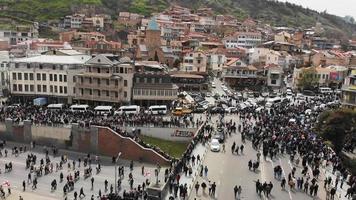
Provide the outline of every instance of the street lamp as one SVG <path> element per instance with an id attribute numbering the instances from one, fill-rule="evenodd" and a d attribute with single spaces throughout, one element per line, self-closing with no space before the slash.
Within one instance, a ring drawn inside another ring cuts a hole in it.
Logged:
<path id="1" fill-rule="evenodd" d="M 117 186 L 118 188 L 117 183 L 117 162 L 120 156 L 121 156 L 121 152 L 119 152 L 115 160 L 115 194 L 117 194 Z"/>

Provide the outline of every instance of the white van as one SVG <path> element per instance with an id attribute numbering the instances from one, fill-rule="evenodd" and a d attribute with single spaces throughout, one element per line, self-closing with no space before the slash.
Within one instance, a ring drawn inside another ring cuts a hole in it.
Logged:
<path id="1" fill-rule="evenodd" d="M 115 110 L 115 114 L 117 114 L 121 115 L 125 113 L 126 114 L 138 114 L 140 111 L 140 106 L 134 105 L 130 105 L 132 106 L 121 106 L 116 112 Z"/>
<path id="2" fill-rule="evenodd" d="M 70 110 L 73 112 L 84 112 L 88 110 L 89 108 L 89 106 L 87 105 L 76 105 L 78 104 L 70 106 Z"/>
<path id="3" fill-rule="evenodd" d="M 94 111 L 99 114 L 107 114 L 111 113 L 112 109 L 112 106 L 98 106 L 94 108 Z"/>
<path id="4" fill-rule="evenodd" d="M 328 94 L 332 93 L 332 92 L 331 88 L 325 87 L 320 87 L 319 90 L 320 93 L 323 94 Z"/>
<path id="5" fill-rule="evenodd" d="M 167 114 L 167 106 L 165 105 L 152 105 L 154 106 L 150 106 L 147 111 L 147 113 L 151 114 L 156 115 L 160 114 L 165 115 Z"/>
<path id="6" fill-rule="evenodd" d="M 64 104 L 50 104 L 46 107 L 50 110 L 62 110 L 64 106 Z"/>
<path id="7" fill-rule="evenodd" d="M 277 104 L 282 102 L 282 98 L 278 97 L 274 97 L 276 98 L 271 98 L 267 100 L 266 105 L 266 107 L 270 108 L 271 107 L 273 106 L 271 105 Z"/>

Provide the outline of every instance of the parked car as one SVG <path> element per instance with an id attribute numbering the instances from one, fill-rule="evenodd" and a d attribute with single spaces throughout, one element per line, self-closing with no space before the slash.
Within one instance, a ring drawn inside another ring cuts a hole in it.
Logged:
<path id="1" fill-rule="evenodd" d="M 220 144 L 218 139 L 212 139 L 210 145 L 210 147 L 211 151 L 215 152 L 219 152 L 220 150 Z"/>
<path id="2" fill-rule="evenodd" d="M 238 110 L 237 109 L 236 107 L 227 107 L 229 108 L 225 108 L 225 112 L 228 113 L 234 113 Z"/>
<path id="3" fill-rule="evenodd" d="M 195 113 L 202 113 L 206 111 L 206 108 L 202 107 L 203 106 L 199 106 L 197 107 L 192 111 Z"/>
<path id="4" fill-rule="evenodd" d="M 220 107 L 213 107 L 210 111 L 210 113 L 220 113 L 221 114 L 225 112 L 224 108 Z"/>

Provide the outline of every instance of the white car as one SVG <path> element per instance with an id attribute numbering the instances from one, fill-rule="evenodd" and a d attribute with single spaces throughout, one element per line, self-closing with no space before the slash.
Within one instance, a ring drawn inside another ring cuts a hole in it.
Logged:
<path id="1" fill-rule="evenodd" d="M 216 88 L 216 85 L 213 81 L 212 86 L 212 88 Z"/>
<path id="2" fill-rule="evenodd" d="M 220 144 L 218 140 L 219 139 L 212 139 L 210 145 L 210 147 L 211 151 L 215 152 L 219 152 L 220 150 Z"/>
<path id="3" fill-rule="evenodd" d="M 232 113 L 237 111 L 237 108 L 235 107 L 227 107 L 229 108 L 225 108 L 225 112 L 228 113 Z"/>

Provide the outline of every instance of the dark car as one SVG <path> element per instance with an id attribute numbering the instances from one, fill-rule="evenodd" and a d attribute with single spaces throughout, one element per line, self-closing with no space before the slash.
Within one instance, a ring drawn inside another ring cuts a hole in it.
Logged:
<path id="1" fill-rule="evenodd" d="M 222 143 L 225 141 L 225 137 L 224 130 L 222 128 L 218 128 L 217 132 L 213 135 L 214 140 L 215 139 L 218 139 L 219 142 Z"/>
<path id="2" fill-rule="evenodd" d="M 211 109 L 210 112 L 211 113 L 218 113 L 223 114 L 225 112 L 224 108 L 220 107 L 215 107 Z"/>
<path id="3" fill-rule="evenodd" d="M 201 113 L 205 112 L 206 109 L 203 107 L 197 107 L 192 111 L 195 113 Z"/>

